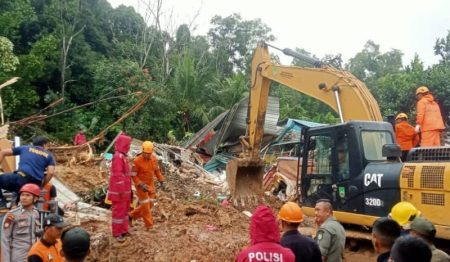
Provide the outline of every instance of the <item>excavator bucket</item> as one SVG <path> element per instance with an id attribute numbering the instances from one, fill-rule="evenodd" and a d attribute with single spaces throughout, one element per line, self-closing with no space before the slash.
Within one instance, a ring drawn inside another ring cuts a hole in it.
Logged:
<path id="1" fill-rule="evenodd" d="M 263 194 L 263 183 L 264 167 L 264 163 L 261 159 L 255 160 L 245 159 L 233 159 L 227 163 L 226 170 L 227 180 L 232 199 L 236 202 L 240 201 L 244 203 L 246 199 L 250 199 L 255 198 Z"/>

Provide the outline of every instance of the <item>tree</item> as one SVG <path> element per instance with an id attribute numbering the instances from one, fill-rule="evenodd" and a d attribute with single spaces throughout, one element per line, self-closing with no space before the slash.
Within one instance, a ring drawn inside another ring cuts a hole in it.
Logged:
<path id="1" fill-rule="evenodd" d="M 172 82 L 173 89 L 171 89 L 170 98 L 177 106 L 184 132 L 189 132 L 190 130 L 200 128 L 209 121 L 208 114 L 208 105 L 206 97 L 204 96 L 207 84 L 212 78 L 210 70 L 205 62 L 193 56 L 190 50 L 185 50 L 178 59 L 178 62 L 175 67 L 175 73 Z"/>
<path id="2" fill-rule="evenodd" d="M 271 29 L 259 19 L 249 20 L 242 20 L 242 17 L 238 14 L 235 13 L 225 18 L 216 15 L 211 20 L 211 28 L 207 33 L 210 44 L 213 49 L 213 53 L 216 70 L 225 76 L 231 76 L 234 69 L 239 69 L 244 71 L 242 72 L 249 72 L 249 67 L 251 60 L 253 51 L 258 41 L 272 41 L 276 39 L 271 33 Z"/>
<path id="3" fill-rule="evenodd" d="M 18 58 L 14 55 L 13 50 L 13 44 L 8 38 L 1 36 L 0 37 L 0 76 L 4 73 L 10 72 L 16 70 L 16 68 L 19 63 L 19 62 Z"/>
<path id="4" fill-rule="evenodd" d="M 400 50 L 394 49 L 386 53 L 381 53 L 380 46 L 370 40 L 366 42 L 363 50 L 355 55 L 355 57 L 351 58 L 345 68 L 350 71 L 357 77 L 361 80 L 364 81 L 381 77 L 387 73 L 395 73 L 401 71 L 402 67 L 402 54 Z"/>
<path id="5" fill-rule="evenodd" d="M 444 38 L 438 38 L 436 41 L 434 48 L 434 53 L 435 55 L 439 55 L 441 58 L 441 62 L 445 64 L 449 64 L 450 62 L 450 31 L 448 31 L 448 33 L 446 37 Z"/>
<path id="6" fill-rule="evenodd" d="M 64 97 L 65 95 L 65 88 L 67 83 L 74 80 L 66 80 L 66 70 L 72 65 L 68 64 L 68 55 L 74 39 L 76 37 L 85 29 L 85 24 L 81 23 L 80 14 L 82 5 L 81 4 L 81 0 L 77 1 L 68 0 L 62 0 L 59 4 L 59 14 L 61 29 L 61 37 L 62 41 L 61 52 L 61 66 L 60 70 L 61 76 L 61 96 Z"/>
<path id="7" fill-rule="evenodd" d="M 0 1 L 0 25 L 2 25 L 0 28 L 0 36 L 5 36 L 15 44 L 18 54 L 22 53 L 22 46 L 19 45 L 21 36 L 20 30 L 27 21 L 32 22 L 36 16 L 29 0 L 17 0 L 15 1 Z"/>
<path id="8" fill-rule="evenodd" d="M 210 82 L 207 84 L 207 88 L 206 95 L 211 102 L 212 100 L 212 106 L 208 113 L 209 119 L 214 119 L 218 115 L 223 112 L 231 108 L 234 104 L 238 102 L 246 96 L 248 96 L 248 87 L 249 83 L 248 81 L 248 77 L 242 73 L 238 72 L 233 75 L 233 76 L 223 79 L 216 77 Z"/>

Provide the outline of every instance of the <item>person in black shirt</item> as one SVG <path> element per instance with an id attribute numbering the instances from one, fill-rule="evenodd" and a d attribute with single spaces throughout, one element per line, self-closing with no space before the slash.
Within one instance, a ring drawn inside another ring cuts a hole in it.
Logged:
<path id="1" fill-rule="evenodd" d="M 315 262 L 322 262 L 321 254 L 318 246 L 316 242 L 312 239 L 304 236 L 299 233 L 298 228 L 300 224 L 304 219 L 304 215 L 299 205 L 293 202 L 286 202 L 281 208 L 279 212 L 278 217 L 281 222 L 282 231 L 284 232 L 280 242 L 283 247 L 290 248 L 295 255 L 296 262 L 304 261 Z"/>
<path id="2" fill-rule="evenodd" d="M 372 232 L 372 243 L 376 253 L 380 254 L 379 255 L 376 262 L 388 262 L 390 256 L 390 252 L 393 245 L 396 239 L 400 236 L 401 232 L 401 228 L 399 224 L 394 220 L 384 217 L 383 217 L 376 220 L 373 225 Z"/>

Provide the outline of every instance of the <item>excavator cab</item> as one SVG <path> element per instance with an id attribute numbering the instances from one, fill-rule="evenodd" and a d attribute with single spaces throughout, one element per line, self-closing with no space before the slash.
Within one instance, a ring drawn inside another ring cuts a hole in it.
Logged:
<path id="1" fill-rule="evenodd" d="M 392 128 L 388 123 L 378 122 L 352 121 L 344 124 L 314 128 L 309 129 L 304 136 L 305 142 L 298 179 L 300 199 L 304 206 L 313 207 L 318 199 L 329 199 L 333 204 L 336 210 L 364 212 L 367 208 L 364 204 L 367 197 L 370 193 L 366 192 L 368 179 L 378 183 L 377 174 L 367 176 L 368 166 L 381 164 L 385 166 L 389 158 L 385 156 L 387 152 L 395 149 L 383 147 L 383 145 L 393 144 Z M 402 164 L 398 161 L 394 161 L 397 166 Z M 377 213 L 386 212 L 378 210 Z"/>

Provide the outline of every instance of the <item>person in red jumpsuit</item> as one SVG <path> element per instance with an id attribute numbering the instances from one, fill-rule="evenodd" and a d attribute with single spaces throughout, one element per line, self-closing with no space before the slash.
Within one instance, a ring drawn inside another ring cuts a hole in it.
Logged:
<path id="1" fill-rule="evenodd" d="M 131 200 L 131 182 L 130 171 L 127 156 L 127 154 L 130 148 L 132 138 L 122 133 L 117 139 L 115 145 L 115 151 L 112 159 L 111 174 L 109 181 L 108 198 L 112 204 L 112 235 L 115 237 L 117 241 L 121 242 L 125 241 L 125 236 L 128 235 L 128 228 L 129 224 L 128 217 L 128 212 Z"/>
<path id="2" fill-rule="evenodd" d="M 75 135 L 74 140 L 74 142 L 73 140 L 74 145 L 81 145 L 86 143 L 87 141 L 87 139 L 82 129 Z"/>

